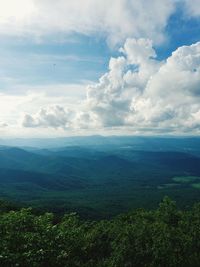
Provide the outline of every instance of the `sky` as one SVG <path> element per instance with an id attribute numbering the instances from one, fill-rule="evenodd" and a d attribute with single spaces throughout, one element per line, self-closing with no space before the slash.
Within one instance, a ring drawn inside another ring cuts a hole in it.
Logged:
<path id="1" fill-rule="evenodd" d="M 200 135 L 200 0 L 75 0 L 0 0 L 0 137 L 50 137 L 97 134 L 111 135 L 116 134 L 127 135 Z"/>

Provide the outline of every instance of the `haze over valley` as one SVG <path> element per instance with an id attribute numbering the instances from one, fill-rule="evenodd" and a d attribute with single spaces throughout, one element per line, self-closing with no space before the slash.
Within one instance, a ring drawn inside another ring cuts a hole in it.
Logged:
<path id="1" fill-rule="evenodd" d="M 108 137 L 98 136 L 90 136 L 88 137 L 76 137 L 56 139 L 18 139 L 13 142 L 19 146 L 9 146 L 12 140 L 3 140 L 0 149 L 0 197 L 26 206 L 30 205 L 34 207 L 49 210 L 60 213 L 71 211 L 76 211 L 84 217 L 95 218 L 107 218 L 135 208 L 155 208 L 165 195 L 175 199 L 180 207 L 186 207 L 200 200 L 200 138 L 175 138 L 117 136 Z"/>

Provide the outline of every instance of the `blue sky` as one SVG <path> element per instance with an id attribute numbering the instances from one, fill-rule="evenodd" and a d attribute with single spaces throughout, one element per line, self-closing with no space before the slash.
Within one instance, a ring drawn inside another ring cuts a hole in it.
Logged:
<path id="1" fill-rule="evenodd" d="M 34 40 L 29 37 L 18 37 L 14 36 L 5 37 L 1 37 L 0 48 L 1 63 L 0 63 L 3 75 L 16 79 L 19 83 L 34 85 L 58 83 L 81 83 L 85 81 L 97 81 L 100 76 L 107 71 L 109 58 L 118 54 L 117 48 L 121 45 L 117 44 L 115 48 L 109 46 L 105 37 L 94 34 L 91 36 L 87 36 L 80 33 L 73 33 L 71 34 L 60 34 L 47 37 L 42 40 Z M 155 46 L 158 58 L 165 59 L 177 48 L 183 45 L 189 45 L 200 40 L 200 17 L 189 17 L 185 15 L 182 6 L 178 6 L 177 10 L 170 16 L 166 27 L 164 30 L 167 40 L 163 43 Z M 13 82 L 0 81 L 0 87 L 9 89 Z"/>
<path id="2" fill-rule="evenodd" d="M 81 83 L 87 80 L 96 80 L 105 72 L 111 52 L 105 41 L 78 34 L 69 36 L 64 36 L 65 40 L 61 42 L 52 40 L 50 38 L 41 42 L 35 43 L 33 40 L 24 38 L 24 39 L 13 37 L 5 38 L 0 44 L 0 56 L 5 59 L 0 64 L 5 76 L 11 77 L 21 83 L 34 85 L 58 83 Z M 7 83 L 1 81 L 0 85 L 4 88 L 10 88 L 8 87 L 13 84 Z"/>
<path id="3" fill-rule="evenodd" d="M 180 104 L 176 99 L 178 92 L 174 94 L 176 107 L 171 107 L 168 103 L 164 103 L 166 110 L 162 111 L 156 110 L 151 118 L 139 110 L 141 103 L 150 101 L 162 102 L 161 96 L 154 95 L 154 89 L 149 90 L 150 79 L 156 80 L 154 88 L 157 86 L 160 69 L 168 69 L 168 60 L 171 56 L 172 52 L 184 46 L 188 47 L 187 51 L 183 50 L 177 52 L 180 63 L 199 71 L 198 48 L 190 46 L 200 41 L 200 1 L 178 0 L 174 1 L 166 0 L 135 1 L 131 0 L 113 0 L 109 5 L 106 1 L 92 0 L 85 0 L 84 6 L 80 8 L 80 1 L 73 2 L 58 0 L 55 5 L 54 1 L 22 0 L 6 1 L 0 0 L 0 100 L 0 134 L 11 136 L 24 136 L 35 135 L 39 136 L 43 133 L 53 136 L 79 134 L 87 134 L 99 132 L 105 133 L 136 134 L 172 133 L 177 134 L 198 134 L 199 108 L 194 101 L 190 102 L 191 108 L 187 113 L 188 123 L 183 125 Z M 198 84 L 197 73 L 195 73 L 196 84 L 191 85 L 191 91 L 198 90 Z M 188 82 L 184 81 L 185 83 L 181 92 L 188 99 L 187 93 L 183 91 Z M 140 38 L 151 41 L 140 42 Z M 192 58 L 190 64 L 188 62 L 188 57 Z M 160 86 L 160 90 L 169 90 Z M 150 59 L 155 58 L 154 53 L 158 54 L 155 60 Z M 103 76 L 103 81 L 97 82 Z M 71 121 L 76 121 L 75 126 Z M 137 60 L 137 52 L 140 56 Z M 172 114 L 176 108 L 176 114 Z M 147 103 L 143 109 L 148 107 Z M 144 54 L 148 60 L 144 59 Z"/>
<path id="4" fill-rule="evenodd" d="M 157 53 L 162 57 L 160 58 L 165 58 L 167 57 L 175 50 L 179 47 L 185 45 L 190 45 L 199 41 L 200 39 L 200 17 L 196 16 L 194 17 L 188 16 L 185 14 L 185 10 L 184 5 L 180 4 L 178 4 L 176 9 L 174 13 L 170 16 L 166 27 L 165 29 L 166 35 L 168 39 L 165 43 L 158 47 L 157 48 Z"/>

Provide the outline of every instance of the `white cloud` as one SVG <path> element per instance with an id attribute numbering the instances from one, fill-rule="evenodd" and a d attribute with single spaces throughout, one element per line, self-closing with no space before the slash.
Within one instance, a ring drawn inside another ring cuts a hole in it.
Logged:
<path id="1" fill-rule="evenodd" d="M 62 107 L 67 105 L 69 110 L 75 109 L 80 103 L 85 96 L 85 85 L 67 84 L 56 84 L 49 86 L 33 86 L 21 85 L 23 86 L 16 85 L 16 88 L 12 88 L 11 92 L 5 93 L 0 93 L 0 122 L 4 122 L 9 125 L 4 129 L 8 132 L 5 132 L 6 135 L 15 131 L 13 127 L 16 127 L 18 130 L 18 134 L 23 133 L 25 128 L 21 128 L 22 121 L 24 121 L 24 114 L 35 114 L 40 113 L 37 111 L 44 109 L 48 113 L 49 107 L 53 107 L 58 106 Z M 63 112 L 57 110 L 57 115 L 61 116 Z M 59 123 L 54 122 L 54 127 Z M 33 116 L 35 120 L 37 116 Z M 47 120 L 50 119 L 47 115 Z M 64 128 L 64 125 L 59 126 Z M 37 130 L 38 127 L 34 126 Z M 61 119 L 59 124 L 61 125 Z M 52 124 L 53 127 L 53 121 Z M 39 126 L 42 127 L 42 125 Z"/>
<path id="2" fill-rule="evenodd" d="M 129 118 L 130 114 L 134 114 L 132 104 L 135 99 L 141 98 L 148 82 L 150 78 L 160 67 L 160 62 L 156 60 L 156 55 L 152 47 L 152 42 L 147 39 L 127 39 L 123 48 L 119 49 L 124 55 L 117 58 L 111 58 L 109 66 L 109 72 L 100 78 L 99 83 L 88 86 L 87 95 L 86 106 L 90 113 L 98 117 L 98 120 L 102 126 L 119 126 L 126 125 Z"/>
<path id="3" fill-rule="evenodd" d="M 157 60 L 153 45 L 162 42 L 165 38 L 164 30 L 170 16 L 175 11 L 177 1 L 186 6 L 188 16 L 200 16 L 200 0 L 161 0 L 112 0 L 108 1 L 100 0 L 84 0 L 84 5 L 80 6 L 80 0 L 69 1 L 63 0 L 9 0 L 5 1 L 0 0 L 0 34 L 42 36 L 57 33 L 71 33 L 75 32 L 90 35 L 97 34 L 106 37 L 109 43 L 114 44 L 125 42 L 118 57 L 110 59 L 108 70 L 97 82 L 88 86 L 86 99 L 80 102 L 83 95 L 83 87 L 75 86 L 55 85 L 51 86 L 34 88 L 23 86 L 8 90 L 12 95 L 0 94 L 0 126 L 3 130 L 5 125 L 4 121 L 14 125 L 20 116 L 24 116 L 23 121 L 24 128 L 49 128 L 62 130 L 67 129 L 98 129 L 102 128 L 113 129 L 131 129 L 135 132 L 153 131 L 178 132 L 200 132 L 200 42 L 190 46 L 179 47 L 168 59 L 161 61 Z M 78 99 L 75 103 L 76 96 Z"/>
<path id="4" fill-rule="evenodd" d="M 79 0 L 68 1 L 64 0 L 59 0 L 55 1 L 51 0 L 0 0 L 0 15 L 1 19 L 0 26 L 0 33 L 7 34 L 16 34 L 20 35 L 29 34 L 33 34 L 37 36 L 41 36 L 59 32 L 63 32 L 67 33 L 76 32 L 89 35 L 94 34 L 100 34 L 106 36 L 111 44 L 115 44 L 124 40 L 128 37 L 147 37 L 152 39 L 158 43 L 163 41 L 164 37 L 163 33 L 169 17 L 175 9 L 175 1 L 169 0 L 147 0 L 112 0 L 108 1 L 102 0 L 85 0 L 82 5 Z"/>
<path id="5" fill-rule="evenodd" d="M 185 0 L 186 9 L 185 7 L 186 13 L 190 16 L 200 16 L 200 0 Z"/>
<path id="6" fill-rule="evenodd" d="M 39 127 L 46 128 L 51 127 L 56 129 L 59 128 L 70 128 L 72 119 L 73 119 L 74 115 L 73 111 L 64 109 L 63 107 L 59 106 L 54 106 L 46 109 L 42 109 L 34 116 L 32 116 L 27 114 L 24 116 L 23 123 L 22 123 L 24 127 L 28 127 L 32 128 Z"/>
<path id="7" fill-rule="evenodd" d="M 149 100 L 148 104 L 149 112 L 146 112 L 146 117 L 144 116 L 146 122 L 155 123 L 155 126 L 166 127 L 172 127 L 179 131 L 188 131 L 199 130 L 200 125 L 195 116 L 199 113 L 200 107 L 199 101 L 200 93 L 200 42 L 190 46 L 184 46 L 179 48 L 173 53 L 153 76 L 152 76 L 147 85 L 143 97 L 144 100 Z M 139 107 L 136 111 L 140 114 L 142 111 Z"/>
<path id="8" fill-rule="evenodd" d="M 160 132 L 200 132 L 200 42 L 189 46 L 184 46 L 177 49 L 166 61 L 158 61 L 150 39 L 128 39 L 120 50 L 121 55 L 116 58 L 111 58 L 109 64 L 109 71 L 100 78 L 98 83 L 90 84 L 87 88 L 87 94 L 86 99 L 77 106 L 66 112 L 61 106 L 49 110 L 43 109 L 35 115 L 26 115 L 24 119 L 24 127 L 49 127 L 58 128 L 87 129 L 120 128 L 125 130 L 131 127 L 134 132 L 143 132 L 147 131 Z"/>
<path id="9" fill-rule="evenodd" d="M 87 98 L 84 104 L 84 113 L 82 110 L 82 127 L 84 124 L 84 117 L 87 118 L 86 125 L 92 127 L 105 127 L 109 128 L 116 127 L 121 127 L 125 129 L 132 126 L 133 132 L 149 130 L 153 131 L 178 132 L 200 132 L 200 42 L 189 46 L 184 46 L 179 48 L 165 61 L 161 62 L 156 59 L 156 55 L 149 40 L 141 39 L 137 40 L 133 39 L 128 39 L 122 49 L 119 49 L 123 54 L 117 58 L 111 58 L 108 73 L 102 76 L 97 84 L 90 85 L 87 89 Z"/>
<path id="10" fill-rule="evenodd" d="M 2 122 L 0 122 L 0 128 L 4 128 L 8 126 L 6 123 Z"/>

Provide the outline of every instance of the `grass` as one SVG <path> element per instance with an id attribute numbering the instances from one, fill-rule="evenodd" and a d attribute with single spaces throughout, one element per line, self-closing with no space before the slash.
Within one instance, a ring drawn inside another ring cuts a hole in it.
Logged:
<path id="1" fill-rule="evenodd" d="M 200 177 L 194 176 L 176 176 L 178 177 L 174 177 L 172 178 L 174 182 L 179 183 L 190 183 L 194 182 L 198 180 L 200 180 Z"/>
<path id="2" fill-rule="evenodd" d="M 186 184 L 192 187 L 192 188 L 199 189 L 200 189 L 200 181 L 199 183 L 200 177 L 196 176 L 176 176 L 178 177 L 173 177 L 173 181 L 177 183 L 175 184 L 174 182 L 174 186 L 178 185 L 176 184 L 179 183 L 179 185 L 184 184 Z M 168 187 L 171 187 L 171 184 L 168 184 Z M 167 185 L 162 185 L 165 186 Z"/>
<path id="3" fill-rule="evenodd" d="M 192 184 L 192 187 L 198 189 L 200 189 L 200 183 L 196 183 Z"/>
<path id="4" fill-rule="evenodd" d="M 168 184 L 164 184 L 157 187 L 159 189 L 164 189 L 171 188 L 175 187 L 180 186 L 180 183 L 166 183 Z"/>

